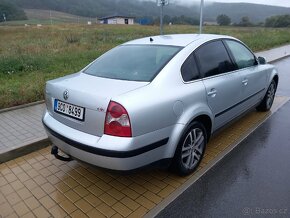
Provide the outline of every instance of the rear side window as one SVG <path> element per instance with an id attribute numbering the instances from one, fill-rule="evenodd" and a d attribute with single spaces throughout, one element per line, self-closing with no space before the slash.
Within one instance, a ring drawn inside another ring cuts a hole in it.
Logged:
<path id="1" fill-rule="evenodd" d="M 203 76 L 204 77 L 208 77 L 228 72 L 234 70 L 235 68 L 225 48 L 224 44 L 220 41 L 214 41 L 209 43 L 208 43 L 199 48 L 196 52 L 196 56 L 198 60 L 200 65 L 200 69 Z"/>
<path id="2" fill-rule="evenodd" d="M 154 78 L 167 63 L 183 48 L 181 47 L 172 46 L 154 45 L 122 45 L 124 46 L 119 46 L 111 50 L 100 57 L 94 62 L 86 69 L 84 71 L 85 73 L 99 77 L 122 80 L 135 81 L 142 81 L 149 82 L 153 80 Z"/>
<path id="3" fill-rule="evenodd" d="M 195 59 L 193 55 L 191 54 L 186 60 L 182 66 L 181 71 L 182 76 L 184 81 L 187 82 L 192 81 L 199 78 L 199 74 Z"/>
<path id="4" fill-rule="evenodd" d="M 231 52 L 239 69 L 245 68 L 253 66 L 257 64 L 256 61 L 255 57 L 250 50 L 240 43 L 232 40 L 227 40 L 225 41 Z"/>

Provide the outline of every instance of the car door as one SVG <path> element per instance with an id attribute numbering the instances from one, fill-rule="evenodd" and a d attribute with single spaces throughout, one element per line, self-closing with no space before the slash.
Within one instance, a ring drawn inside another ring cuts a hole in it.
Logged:
<path id="1" fill-rule="evenodd" d="M 232 119 L 238 114 L 239 110 L 236 106 L 239 102 L 241 97 L 241 91 L 240 86 L 241 82 L 241 78 L 239 73 L 235 71 L 235 67 L 222 41 L 220 40 L 216 40 L 208 43 L 200 47 L 195 53 L 206 90 L 208 104 L 211 109 L 213 114 L 215 118 L 213 126 L 214 130 L 215 130 L 228 122 Z"/>
<path id="2" fill-rule="evenodd" d="M 265 92 L 265 86 L 267 79 L 267 72 L 264 72 L 259 65 L 254 55 L 246 46 L 239 42 L 234 40 L 224 40 L 225 44 L 230 52 L 237 67 L 241 76 L 241 80 L 240 83 L 242 92 L 241 97 L 240 107 L 242 112 L 252 107 L 260 101 L 263 96 Z"/>

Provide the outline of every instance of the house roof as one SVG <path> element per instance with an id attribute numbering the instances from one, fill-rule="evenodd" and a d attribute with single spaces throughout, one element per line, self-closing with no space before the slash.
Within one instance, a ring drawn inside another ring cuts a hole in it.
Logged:
<path id="1" fill-rule="evenodd" d="M 132 16 L 118 15 L 111 15 L 113 16 L 108 16 L 99 18 L 97 19 L 102 20 L 112 18 L 136 18 Z"/>

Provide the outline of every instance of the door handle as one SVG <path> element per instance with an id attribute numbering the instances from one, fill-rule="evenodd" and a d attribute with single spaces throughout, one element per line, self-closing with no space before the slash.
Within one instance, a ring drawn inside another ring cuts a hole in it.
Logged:
<path id="1" fill-rule="evenodd" d="M 209 90 L 211 91 L 207 93 L 209 95 L 207 96 L 215 97 L 217 93 L 217 90 L 213 88 L 214 89 Z"/>
<path id="2" fill-rule="evenodd" d="M 248 79 L 245 79 L 241 82 L 246 86 L 248 85 Z"/>

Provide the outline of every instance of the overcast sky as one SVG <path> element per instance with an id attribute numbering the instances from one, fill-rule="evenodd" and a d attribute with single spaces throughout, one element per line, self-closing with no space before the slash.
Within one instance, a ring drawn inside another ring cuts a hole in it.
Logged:
<path id="1" fill-rule="evenodd" d="M 233 2 L 237 3 L 238 2 L 245 2 L 252 3 L 263 4 L 279 6 L 290 7 L 290 0 L 203 0 L 206 2 L 214 2 L 212 1 L 220 2 L 233 3 Z M 201 1 L 199 0 L 168 0 L 172 2 L 177 2 L 177 1 L 189 4 L 190 3 L 197 3 Z M 290 14 L 290 11 L 289 12 Z"/>

